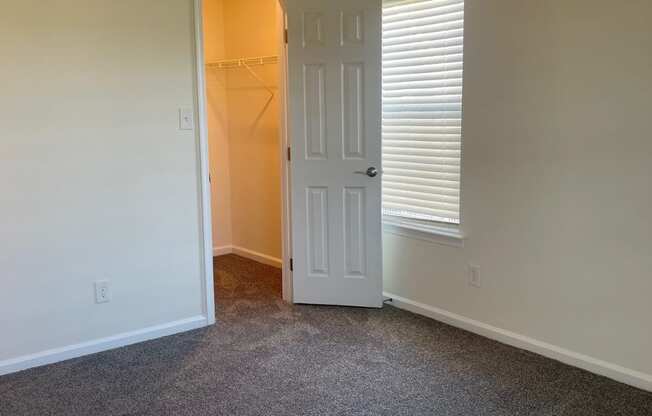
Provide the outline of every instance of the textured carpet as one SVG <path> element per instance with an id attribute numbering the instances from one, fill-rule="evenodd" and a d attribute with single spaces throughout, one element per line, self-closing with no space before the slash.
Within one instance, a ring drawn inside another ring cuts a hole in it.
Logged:
<path id="1" fill-rule="evenodd" d="M 212 327 L 10 375 L 0 378 L 0 415 L 93 415 L 510 415 L 607 415 L 652 416 L 652 394 L 638 390 L 530 353 L 500 344 L 452 327 L 387 306 L 381 310 L 287 305 L 280 298 L 280 274 L 278 270 L 232 255 L 215 259 L 218 324 Z"/>

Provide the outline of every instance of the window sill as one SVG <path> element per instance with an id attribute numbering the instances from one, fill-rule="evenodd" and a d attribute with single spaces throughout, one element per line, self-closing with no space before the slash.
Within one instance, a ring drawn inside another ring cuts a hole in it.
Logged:
<path id="1" fill-rule="evenodd" d="M 465 236 L 458 227 L 430 224 L 389 216 L 383 216 L 383 231 L 392 234 L 454 247 L 464 247 Z"/>

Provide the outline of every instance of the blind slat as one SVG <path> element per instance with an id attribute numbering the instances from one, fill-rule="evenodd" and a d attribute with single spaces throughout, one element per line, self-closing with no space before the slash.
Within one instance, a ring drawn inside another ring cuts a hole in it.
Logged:
<path id="1" fill-rule="evenodd" d="M 426 80 L 414 82 L 410 82 L 402 84 L 397 82 L 392 84 L 385 83 L 383 86 L 383 94 L 403 90 L 416 90 L 432 88 L 431 89 L 446 87 L 457 86 L 462 87 L 462 80 L 461 76 L 458 78 L 447 78 L 435 80 Z"/>
<path id="2" fill-rule="evenodd" d="M 399 28 L 392 30 L 383 31 L 383 40 L 388 39 L 397 38 L 396 40 L 404 41 L 413 36 L 422 36 L 429 33 L 458 29 L 463 26 L 463 20 L 461 19 L 442 22 L 432 22 L 431 24 L 420 26 L 420 25 L 409 27 Z"/>
<path id="3" fill-rule="evenodd" d="M 384 195 L 382 200 L 391 205 L 391 204 L 400 205 L 404 207 L 411 206 L 415 207 L 417 209 L 427 209 L 447 211 L 455 215 L 457 215 L 455 202 L 429 201 L 421 199 L 397 196 L 390 196 Z"/>
<path id="4" fill-rule="evenodd" d="M 424 194 L 429 194 L 435 191 L 443 195 L 451 197 L 459 198 L 459 190 L 445 187 L 437 187 L 428 185 L 424 185 L 406 184 L 402 182 L 395 182 L 387 181 L 387 189 L 389 190 L 388 194 L 392 194 L 392 192 L 397 191 L 399 192 L 402 191 L 412 192 Z"/>
<path id="5" fill-rule="evenodd" d="M 383 0 L 383 107 L 382 111 L 383 163 L 383 209 L 385 214 L 424 220 L 459 223 L 461 146 L 464 0 Z"/>
<path id="6" fill-rule="evenodd" d="M 463 23 L 461 21 L 455 24 L 449 24 L 436 31 L 427 32 L 415 34 L 409 34 L 402 36 L 396 36 L 383 38 L 382 41 L 383 48 L 386 48 L 386 52 L 394 52 L 402 49 L 407 50 L 422 48 L 430 42 L 450 38 L 454 38 L 463 36 Z"/>
<path id="7" fill-rule="evenodd" d="M 447 13 L 463 11 L 463 4 L 454 1 L 448 4 L 432 5 L 421 5 L 421 7 L 414 7 L 410 9 L 404 8 L 401 10 L 392 12 L 386 9 L 383 14 L 385 22 L 389 24 L 391 23 L 407 21 L 417 19 L 422 19 L 431 17 L 435 13 L 442 15 Z"/>
<path id="8" fill-rule="evenodd" d="M 412 167 L 398 166 L 389 166 L 383 168 L 383 173 L 390 176 L 394 175 L 399 176 L 408 177 L 417 180 L 421 179 L 425 180 L 442 181 L 459 182 L 459 172 L 442 172 L 420 169 Z"/>
<path id="9" fill-rule="evenodd" d="M 430 161 L 425 162 L 408 162 L 404 160 L 389 160 L 387 156 L 384 154 L 385 161 L 386 159 L 385 165 L 395 168 L 402 169 L 417 171 L 429 172 L 436 173 L 454 173 L 459 174 L 460 170 L 459 167 L 446 164 L 438 164 L 430 163 Z M 437 198 L 434 195 L 433 198 Z"/>
<path id="10" fill-rule="evenodd" d="M 412 185 L 433 187 L 436 188 L 447 189 L 459 192 L 456 180 L 437 179 L 427 178 L 416 178 L 412 176 L 401 176 L 400 174 L 392 175 L 385 173 L 383 180 L 390 184 L 402 184 L 406 186 Z"/>
<path id="11" fill-rule="evenodd" d="M 383 0 L 383 15 L 403 13 L 410 12 L 416 10 L 428 9 L 453 4 L 459 4 L 460 0 L 424 0 L 420 1 L 410 0 Z"/>
<path id="12" fill-rule="evenodd" d="M 437 80 L 462 78 L 462 68 L 458 69 L 445 69 L 438 71 L 433 71 L 411 75 L 389 75 L 387 76 L 383 75 L 384 88 L 395 86 L 397 84 L 405 85 L 405 83 L 409 83 L 414 81 L 431 82 Z"/>

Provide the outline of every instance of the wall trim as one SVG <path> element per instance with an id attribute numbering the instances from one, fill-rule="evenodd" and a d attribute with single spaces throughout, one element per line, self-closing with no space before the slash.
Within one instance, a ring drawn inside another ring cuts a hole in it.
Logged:
<path id="1" fill-rule="evenodd" d="M 233 253 L 233 246 L 229 245 L 225 246 L 213 247 L 213 257 L 215 257 L 229 254 Z"/>
<path id="2" fill-rule="evenodd" d="M 138 343 L 183 332 L 204 327 L 210 325 L 208 318 L 204 316 L 196 316 L 189 318 L 175 321 L 98 339 L 22 356 L 0 362 L 0 376 L 36 367 L 55 363 L 92 354 Z"/>
<path id="3" fill-rule="evenodd" d="M 284 0 L 279 0 L 277 7 L 277 18 L 282 24 L 278 26 L 277 40 L 280 46 L 279 72 L 280 76 L 279 83 L 279 114 L 281 142 L 280 150 L 281 166 L 281 183 L 282 195 L 281 214 L 282 243 L 281 258 L 286 260 L 282 266 L 282 295 L 284 300 L 289 303 L 293 303 L 293 277 L 289 260 L 292 256 L 292 219 L 290 209 L 291 204 L 290 195 L 291 188 L 289 181 L 291 170 L 291 165 L 288 160 L 286 150 L 291 147 L 291 139 L 288 128 L 288 118 L 289 114 L 288 103 L 288 72 L 287 45 L 285 41 L 285 36 L 287 25 L 286 5 Z"/>
<path id="4" fill-rule="evenodd" d="M 214 292 L 213 259 L 211 253 L 213 244 L 212 233 L 211 190 L 210 178 L 208 129 L 206 95 L 206 85 L 204 64 L 203 24 L 202 15 L 203 5 L 202 0 L 193 0 L 194 36 L 194 89 L 195 111 L 197 123 L 195 130 L 197 145 L 199 200 L 201 219 L 200 259 L 202 266 L 202 280 L 201 284 L 203 309 L 203 313 L 207 318 L 208 324 L 216 323 L 215 312 Z"/>
<path id="5" fill-rule="evenodd" d="M 233 254 L 239 255 L 243 257 L 248 258 L 252 260 L 278 268 L 282 268 L 283 263 L 281 259 L 241 247 L 237 246 L 233 246 Z"/>
<path id="6" fill-rule="evenodd" d="M 214 247 L 213 252 L 214 256 L 218 256 L 228 254 L 234 254 L 268 265 L 278 268 L 282 268 L 283 264 L 282 259 L 278 258 L 268 255 L 252 250 L 244 248 L 239 246 L 232 245 L 228 246 Z"/>
<path id="7" fill-rule="evenodd" d="M 383 217 L 383 231 L 387 233 L 428 242 L 455 247 L 464 247 L 465 237 L 459 227 L 447 226 L 435 224 L 426 224 L 390 216 L 385 214 Z"/>
<path id="8" fill-rule="evenodd" d="M 521 349 L 527 350 L 572 366 L 577 367 L 644 390 L 652 391 L 652 375 L 644 373 L 560 347 L 478 321 L 438 308 L 385 292 L 383 296 L 393 299 L 388 303 L 398 308 L 431 318 L 436 320 Z"/>

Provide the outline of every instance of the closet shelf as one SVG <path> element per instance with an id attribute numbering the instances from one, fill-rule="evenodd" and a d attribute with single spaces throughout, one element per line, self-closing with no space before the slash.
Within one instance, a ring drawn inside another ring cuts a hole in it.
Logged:
<path id="1" fill-rule="evenodd" d="M 279 62 L 279 56 L 262 56 L 260 57 L 254 57 L 234 59 L 207 62 L 206 65 L 207 68 L 218 69 L 230 69 L 242 67 L 248 67 L 265 65 L 270 64 L 275 64 Z"/>

